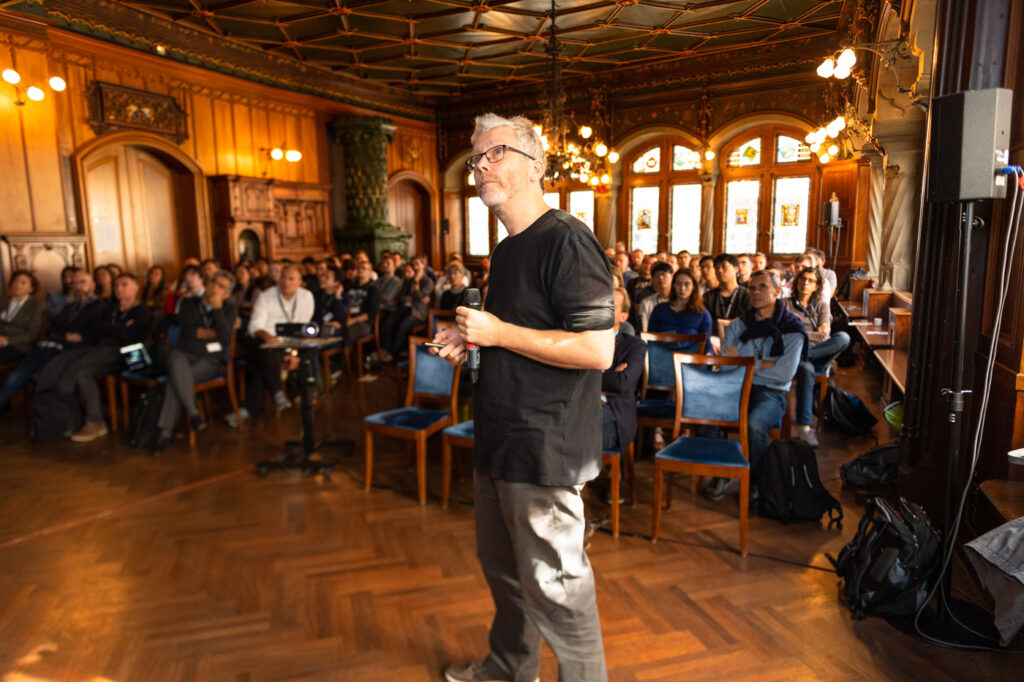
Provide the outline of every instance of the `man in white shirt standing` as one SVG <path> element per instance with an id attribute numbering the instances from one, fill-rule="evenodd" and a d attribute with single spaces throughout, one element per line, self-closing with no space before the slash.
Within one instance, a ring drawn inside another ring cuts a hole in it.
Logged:
<path id="1" fill-rule="evenodd" d="M 263 345 L 277 340 L 276 325 L 280 323 L 307 323 L 313 318 L 315 306 L 313 294 L 302 286 L 302 273 L 297 266 L 287 265 L 282 270 L 278 284 L 263 291 L 255 301 L 248 328 L 250 344 L 248 356 L 251 366 L 244 406 L 239 410 L 243 420 L 257 412 L 262 402 L 264 390 L 270 391 L 277 409 L 284 410 L 291 405 L 283 390 L 280 377 L 280 368 L 285 360 L 283 348 L 263 349 Z M 298 356 L 288 355 L 288 369 L 295 369 L 298 365 Z M 231 426 L 237 426 L 233 413 L 225 417 Z"/>

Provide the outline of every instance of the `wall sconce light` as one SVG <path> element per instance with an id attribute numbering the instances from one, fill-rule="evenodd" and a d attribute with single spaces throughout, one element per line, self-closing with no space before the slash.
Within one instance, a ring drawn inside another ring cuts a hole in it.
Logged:
<path id="1" fill-rule="evenodd" d="M 903 94 L 911 94 L 911 90 L 903 86 L 900 78 L 899 67 L 902 61 L 914 56 L 906 37 L 901 37 L 896 39 L 874 43 L 841 45 L 842 49 L 825 58 L 819 65 L 816 71 L 819 76 L 826 79 L 831 78 L 842 80 L 850 76 L 857 61 L 856 51 L 863 50 L 878 56 L 881 64 L 889 68 L 894 75 L 899 92 Z"/>
<path id="2" fill-rule="evenodd" d="M 23 89 L 21 82 L 21 77 L 19 73 L 13 69 L 7 68 L 0 73 L 0 77 L 10 85 L 15 91 L 15 105 L 24 107 L 28 100 L 39 102 L 45 98 L 45 92 L 40 88 L 34 85 L 29 86 Z M 62 78 L 55 76 L 49 78 L 48 84 L 51 90 L 55 92 L 63 92 L 66 88 L 66 83 Z"/>
<path id="3" fill-rule="evenodd" d="M 301 151 L 290 149 L 283 143 L 275 148 L 260 148 L 260 151 L 268 155 L 270 159 L 276 161 L 285 160 L 292 163 L 300 161 L 302 157 Z"/>

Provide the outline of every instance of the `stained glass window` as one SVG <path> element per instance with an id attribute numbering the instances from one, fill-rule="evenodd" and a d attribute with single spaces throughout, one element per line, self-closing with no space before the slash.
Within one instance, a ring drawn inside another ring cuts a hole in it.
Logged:
<path id="1" fill-rule="evenodd" d="M 632 239 L 631 244 L 633 249 L 640 249 L 647 253 L 652 253 L 658 251 L 659 200 L 660 188 L 656 187 L 636 187 L 631 190 L 631 227 Z"/>
<path id="2" fill-rule="evenodd" d="M 671 192 L 671 206 L 670 249 L 674 254 L 684 249 L 695 253 L 700 250 L 700 230 L 702 206 L 701 201 L 701 185 L 699 183 L 672 185 Z"/>
<path id="3" fill-rule="evenodd" d="M 700 153 L 681 145 L 673 145 L 673 158 L 672 171 L 679 171 L 700 169 L 701 165 L 701 158 Z"/>
<path id="4" fill-rule="evenodd" d="M 759 165 L 761 162 L 761 137 L 755 137 L 745 142 L 735 149 L 729 156 L 728 163 L 729 167 L 737 167 Z"/>
<path id="5" fill-rule="evenodd" d="M 590 190 L 569 191 L 569 213 L 580 220 L 592 230 L 594 230 L 594 214 L 595 198 L 594 191 Z"/>
<path id="6" fill-rule="evenodd" d="M 777 253 L 798 253 L 803 251 L 806 245 L 810 182 L 810 177 L 790 177 L 775 179 L 773 197 L 774 204 L 773 213 L 773 237 L 772 252 Z"/>
<path id="7" fill-rule="evenodd" d="M 482 256 L 488 256 L 490 252 L 489 223 L 489 211 L 479 197 L 468 197 L 467 204 L 468 248 L 469 255 Z"/>
<path id="8" fill-rule="evenodd" d="M 811 156 L 811 152 L 809 146 L 802 141 L 785 135 L 780 135 L 777 137 L 776 150 L 776 163 L 788 163 L 806 161 L 810 160 Z"/>
<path id="9" fill-rule="evenodd" d="M 660 147 L 655 147 L 646 151 L 637 158 L 632 165 L 632 173 L 656 173 L 660 171 Z"/>
<path id="10" fill-rule="evenodd" d="M 760 192 L 760 180 L 736 180 L 728 183 L 726 190 L 726 252 L 733 254 L 753 252 L 757 251 L 758 207 Z"/>

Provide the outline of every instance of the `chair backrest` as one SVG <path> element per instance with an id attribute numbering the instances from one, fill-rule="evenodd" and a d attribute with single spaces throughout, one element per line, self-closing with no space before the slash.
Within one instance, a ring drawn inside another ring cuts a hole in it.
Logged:
<path id="1" fill-rule="evenodd" d="M 682 352 L 704 354 L 708 336 L 704 334 L 687 335 L 670 333 L 657 333 L 643 332 L 639 337 L 647 343 L 648 347 L 644 362 L 644 370 L 641 385 L 641 400 L 646 399 L 648 389 L 670 392 L 675 390 L 675 371 L 673 365 L 673 353 Z"/>
<path id="2" fill-rule="evenodd" d="M 430 353 L 428 348 L 422 345 L 430 339 L 413 336 L 409 340 L 409 354 L 410 360 L 408 388 L 405 402 L 406 406 L 418 405 L 421 400 L 440 401 L 449 400 L 453 419 L 457 421 L 457 405 L 460 368 L 452 366 L 447 360 Z"/>
<path id="3" fill-rule="evenodd" d="M 437 334 L 440 329 L 438 326 L 442 321 L 447 321 L 454 322 L 456 316 L 455 312 L 438 308 L 430 308 L 428 313 L 427 330 L 428 335 L 432 338 Z"/>
<path id="4" fill-rule="evenodd" d="M 749 458 L 747 450 L 747 417 L 755 360 L 752 356 L 718 356 L 682 353 L 674 353 L 673 358 L 676 380 L 676 409 L 673 438 L 678 437 L 682 424 L 704 424 L 739 429 L 739 438 L 744 454 Z"/>

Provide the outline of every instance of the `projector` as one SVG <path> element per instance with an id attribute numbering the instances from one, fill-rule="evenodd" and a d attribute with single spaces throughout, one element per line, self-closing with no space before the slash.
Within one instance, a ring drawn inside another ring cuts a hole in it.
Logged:
<path id="1" fill-rule="evenodd" d="M 275 325 L 275 332 L 278 337 L 295 338 L 313 338 L 318 336 L 320 330 L 319 325 L 315 322 L 308 322 L 306 323 L 279 323 Z"/>

